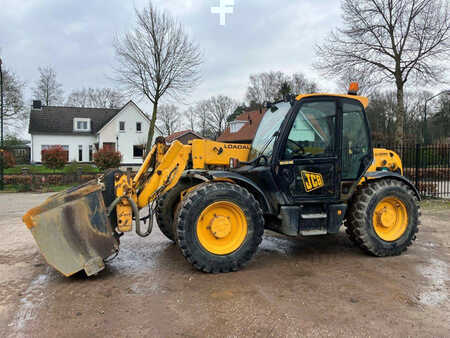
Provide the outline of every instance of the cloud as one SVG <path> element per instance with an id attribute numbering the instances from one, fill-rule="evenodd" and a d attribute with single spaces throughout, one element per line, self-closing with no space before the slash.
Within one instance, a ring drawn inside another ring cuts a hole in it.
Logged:
<path id="1" fill-rule="evenodd" d="M 289 0 L 235 0 L 234 14 L 227 15 L 226 26 L 220 26 L 218 15 L 211 14 L 211 7 L 219 5 L 219 0 L 158 0 L 156 5 L 169 11 L 183 23 L 190 34 L 200 45 L 205 59 L 202 71 L 203 81 L 199 88 L 186 100 L 192 102 L 214 95 L 225 94 L 240 100 L 244 99 L 249 75 L 260 71 L 277 70 L 288 72 L 303 71 L 307 76 L 328 84 L 310 68 L 314 58 L 313 49 L 314 43 L 321 40 L 339 21 L 339 2 L 331 0 L 316 1 L 310 0 L 297 1 Z M 52 65 L 55 69 L 66 93 L 81 87 L 114 86 L 110 78 L 115 61 L 112 45 L 114 35 L 131 29 L 134 23 L 134 8 L 142 8 L 148 1 L 100 0 L 80 1 L 42 0 L 29 1 L 3 0 L 0 15 L 0 47 L 5 67 L 12 69 L 26 82 L 28 99 L 31 99 L 31 90 L 38 75 L 37 66 Z"/>

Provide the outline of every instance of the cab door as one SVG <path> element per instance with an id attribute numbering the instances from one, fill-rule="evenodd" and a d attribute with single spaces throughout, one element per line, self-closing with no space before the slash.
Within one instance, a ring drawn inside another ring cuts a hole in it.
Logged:
<path id="1" fill-rule="evenodd" d="M 308 99 L 304 99 L 297 103 L 292 112 L 286 127 L 281 132 L 276 149 L 274 168 L 275 176 L 281 190 L 287 195 L 288 199 L 294 202 L 310 201 L 337 200 L 339 195 L 340 167 L 339 153 L 340 133 L 337 132 L 340 121 L 338 117 L 338 99 L 327 97 L 319 98 L 315 97 Z"/>

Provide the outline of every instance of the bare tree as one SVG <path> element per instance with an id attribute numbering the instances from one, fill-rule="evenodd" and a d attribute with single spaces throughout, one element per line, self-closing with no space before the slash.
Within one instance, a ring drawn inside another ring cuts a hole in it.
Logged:
<path id="1" fill-rule="evenodd" d="M 52 105 L 57 104 L 62 101 L 62 97 L 63 93 L 62 86 L 56 79 L 56 73 L 50 65 L 46 67 L 39 67 L 38 69 L 40 76 L 33 91 L 34 98 L 42 101 L 46 105 Z"/>
<path id="2" fill-rule="evenodd" d="M 24 126 L 26 119 L 27 121 L 28 114 L 25 108 L 23 92 L 24 84 L 14 72 L 4 69 L 3 72 L 3 80 L 4 102 L 4 108 L 3 115 L 5 127 L 9 133 L 14 133 Z"/>
<path id="3" fill-rule="evenodd" d="M 269 72 L 264 72 L 250 75 L 249 81 L 249 85 L 247 91 L 246 97 L 249 102 L 253 101 L 262 106 L 266 102 L 270 101 L 271 102 L 275 101 L 279 96 L 279 94 L 281 87 L 284 82 L 288 82 L 288 76 L 280 71 L 277 72 L 271 71 Z"/>
<path id="4" fill-rule="evenodd" d="M 195 131 L 196 129 L 196 116 L 195 107 L 191 106 L 187 108 L 187 109 L 183 114 L 189 126 L 190 130 Z"/>
<path id="5" fill-rule="evenodd" d="M 370 70 L 366 69 L 362 69 L 356 70 L 349 67 L 339 76 L 338 81 L 338 90 L 344 93 L 348 91 L 350 83 L 355 82 L 359 83 L 359 89 L 358 93 L 361 95 L 370 96 L 375 93 L 379 85 L 381 84 L 380 79 L 371 76 Z"/>
<path id="6" fill-rule="evenodd" d="M 209 112 L 207 116 L 207 125 L 210 130 L 214 133 L 214 138 L 217 138 L 225 130 L 227 118 L 234 112 L 238 105 L 238 102 L 229 97 L 221 95 L 209 98 L 207 105 Z"/>
<path id="7" fill-rule="evenodd" d="M 344 27 L 332 32 L 324 44 L 315 47 L 320 60 L 315 66 L 325 74 L 339 78 L 350 69 L 359 72 L 363 72 L 374 82 L 388 81 L 396 85 L 396 141 L 400 143 L 403 139 L 405 117 L 404 94 L 404 86 L 408 81 L 417 83 L 425 81 L 436 81 L 440 79 L 443 73 L 443 65 L 439 62 L 446 59 L 450 52 L 449 32 L 450 28 L 450 18 L 448 1 L 436 0 L 342 0 L 343 19 Z"/>
<path id="8" fill-rule="evenodd" d="M 292 93 L 294 94 L 313 93 L 318 91 L 318 87 L 317 83 L 313 81 L 308 79 L 301 73 L 298 72 L 291 75 L 289 83 Z"/>
<path id="9" fill-rule="evenodd" d="M 204 137 L 208 137 L 212 136 L 212 134 L 209 129 L 208 126 L 208 116 L 210 112 L 209 102 L 208 100 L 204 100 L 196 103 L 195 108 L 195 116 L 198 123 L 198 126 L 200 134 Z"/>
<path id="10" fill-rule="evenodd" d="M 271 71 L 269 72 L 264 72 L 250 75 L 246 97 L 250 104 L 255 103 L 261 108 L 264 102 L 272 102 L 281 98 L 285 94 L 293 93 L 294 94 L 309 93 L 316 92 L 318 88 L 317 84 L 313 81 L 307 79 L 303 74 L 298 72 L 291 75 L 278 71 L 277 72 Z"/>
<path id="11" fill-rule="evenodd" d="M 433 116 L 431 126 L 431 134 L 434 139 L 442 142 L 443 143 L 447 141 L 450 136 L 450 97 L 441 96 L 439 99 L 439 104 L 438 109 L 435 115 Z"/>
<path id="12" fill-rule="evenodd" d="M 114 89 L 108 88 L 83 88 L 81 89 L 72 91 L 67 100 L 65 105 L 68 106 L 82 107 L 99 108 L 120 108 L 123 104 L 124 99 L 122 94 Z"/>
<path id="13" fill-rule="evenodd" d="M 83 88 L 79 90 L 75 90 L 70 93 L 66 101 L 65 106 L 80 107 L 84 108 L 85 107 L 89 107 L 89 96 L 87 90 L 88 89 Z"/>
<path id="14" fill-rule="evenodd" d="M 116 70 L 117 78 L 128 90 L 132 94 L 144 96 L 153 104 L 153 109 L 146 147 L 147 151 L 151 149 L 158 109 L 158 104 L 161 98 L 166 94 L 174 97 L 186 94 L 199 83 L 199 67 L 203 61 L 199 48 L 190 38 L 181 25 L 167 11 L 160 11 L 150 2 L 142 11 L 136 10 L 137 23 L 134 29 L 116 40 L 114 45 L 119 65 Z"/>
<path id="15" fill-rule="evenodd" d="M 160 105 L 158 111 L 158 115 L 157 124 L 158 128 L 164 132 L 167 137 L 172 134 L 179 129 L 180 125 L 180 115 L 177 107 L 174 105 L 165 104 L 167 105 Z"/>

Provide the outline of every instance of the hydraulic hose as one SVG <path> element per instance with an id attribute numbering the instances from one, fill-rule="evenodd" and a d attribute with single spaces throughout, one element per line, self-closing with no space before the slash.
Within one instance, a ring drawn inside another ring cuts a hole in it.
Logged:
<path id="1" fill-rule="evenodd" d="M 120 196 L 115 199 L 108 208 L 107 211 L 108 217 L 120 201 L 124 198 L 129 202 L 132 208 L 133 215 L 135 219 L 136 227 L 136 232 L 139 236 L 144 237 L 146 237 L 151 234 L 153 228 L 153 224 L 152 220 L 150 220 L 149 225 L 146 231 L 142 233 L 140 221 L 139 211 L 136 204 L 128 195 L 123 195 L 125 196 Z"/>

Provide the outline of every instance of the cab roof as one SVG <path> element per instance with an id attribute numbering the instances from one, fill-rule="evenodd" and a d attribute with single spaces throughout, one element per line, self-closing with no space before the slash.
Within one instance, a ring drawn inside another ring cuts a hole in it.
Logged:
<path id="1" fill-rule="evenodd" d="M 337 94 L 321 93 L 313 93 L 311 94 L 301 94 L 296 97 L 296 100 L 299 101 L 305 98 L 317 96 L 323 96 L 338 97 L 342 97 L 356 100 L 360 102 L 364 107 L 365 108 L 367 108 L 369 101 L 367 97 L 360 96 L 354 95 Z"/>

